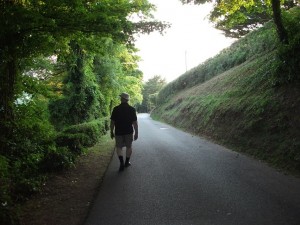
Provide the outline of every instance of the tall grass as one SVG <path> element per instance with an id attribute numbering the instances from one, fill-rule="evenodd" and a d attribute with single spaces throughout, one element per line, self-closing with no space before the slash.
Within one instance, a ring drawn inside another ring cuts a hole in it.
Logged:
<path id="1" fill-rule="evenodd" d="M 273 23 L 269 22 L 263 27 L 249 34 L 245 37 L 237 41 L 228 48 L 225 49 L 218 54 L 214 57 L 207 60 L 203 63 L 192 69 L 188 71 L 178 78 L 168 84 L 162 89 L 158 95 L 158 103 L 160 104 L 166 101 L 169 97 L 178 92 L 204 82 L 236 66 L 241 64 L 250 59 L 252 59 L 262 54 L 265 54 L 275 49 L 278 44 L 276 33 Z"/>
<path id="2" fill-rule="evenodd" d="M 156 119 L 161 120 L 193 133 L 206 136 L 233 149 L 248 153 L 282 168 L 300 172 L 300 106 L 300 57 L 299 53 L 300 43 L 300 7 L 290 11 L 285 20 L 289 34 L 290 45 L 281 45 L 277 40 L 275 29 L 271 22 L 236 42 L 216 56 L 187 72 L 180 77 L 163 88 L 157 97 L 159 105 L 151 115 Z"/>

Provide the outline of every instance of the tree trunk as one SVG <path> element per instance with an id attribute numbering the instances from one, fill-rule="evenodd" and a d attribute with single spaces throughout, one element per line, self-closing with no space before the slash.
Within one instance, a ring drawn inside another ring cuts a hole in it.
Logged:
<path id="1" fill-rule="evenodd" d="M 286 29 L 284 27 L 282 20 L 280 4 L 280 0 L 271 0 L 272 5 L 273 15 L 274 22 L 276 26 L 277 31 L 280 42 L 284 44 L 288 44 L 288 35 Z"/>
<path id="2" fill-rule="evenodd" d="M 14 47 L 8 46 L 7 54 L 0 56 L 5 59 L 0 64 L 0 153 L 4 153 L 8 150 L 7 145 L 8 141 L 12 135 L 12 126 L 14 119 L 14 111 L 13 109 L 15 97 L 15 89 L 17 77 L 17 71 L 16 60 L 14 52 Z"/>

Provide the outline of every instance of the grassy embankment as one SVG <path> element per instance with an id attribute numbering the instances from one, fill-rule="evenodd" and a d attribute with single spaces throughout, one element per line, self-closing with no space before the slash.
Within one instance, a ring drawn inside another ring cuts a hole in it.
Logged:
<path id="1" fill-rule="evenodd" d="M 239 40 L 230 47 L 213 58 L 194 68 L 166 86 L 158 95 L 158 106 L 151 115 L 155 119 L 166 122 L 195 134 L 207 137 L 234 150 L 246 153 L 270 163 L 274 166 L 299 174 L 300 170 L 300 97 L 299 70 L 290 70 L 290 65 L 284 65 L 278 56 L 284 52 L 293 62 L 293 66 L 299 69 L 300 29 L 300 8 L 290 11 L 288 27 L 292 46 L 287 50 L 283 50 L 278 42 L 274 25 L 271 23 Z"/>

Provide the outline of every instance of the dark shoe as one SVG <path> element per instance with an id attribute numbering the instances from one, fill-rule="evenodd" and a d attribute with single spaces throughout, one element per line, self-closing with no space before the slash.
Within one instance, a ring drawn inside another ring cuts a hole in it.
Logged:
<path id="1" fill-rule="evenodd" d="M 130 159 L 130 157 L 126 157 L 125 166 L 126 167 L 127 167 L 131 166 Z"/>
<path id="2" fill-rule="evenodd" d="M 127 167 L 131 166 L 131 163 L 130 162 L 126 162 L 125 165 L 125 167 Z"/>
<path id="3" fill-rule="evenodd" d="M 124 164 L 120 164 L 119 171 L 123 171 L 125 167 Z"/>

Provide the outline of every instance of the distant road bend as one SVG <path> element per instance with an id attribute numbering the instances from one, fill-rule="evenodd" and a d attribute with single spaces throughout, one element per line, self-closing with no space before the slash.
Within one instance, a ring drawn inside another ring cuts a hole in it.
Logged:
<path id="1" fill-rule="evenodd" d="M 181 131 L 170 126 L 153 120 L 146 114 L 140 114 L 138 118 L 140 127 L 139 138 L 133 145 L 134 150 L 131 162 L 132 166 L 119 174 L 118 169 L 119 163 L 116 156 L 113 157 L 97 197 L 86 220 L 85 225 L 300 225 L 300 179 L 283 174 L 258 161 L 232 151 L 203 139 Z"/>

